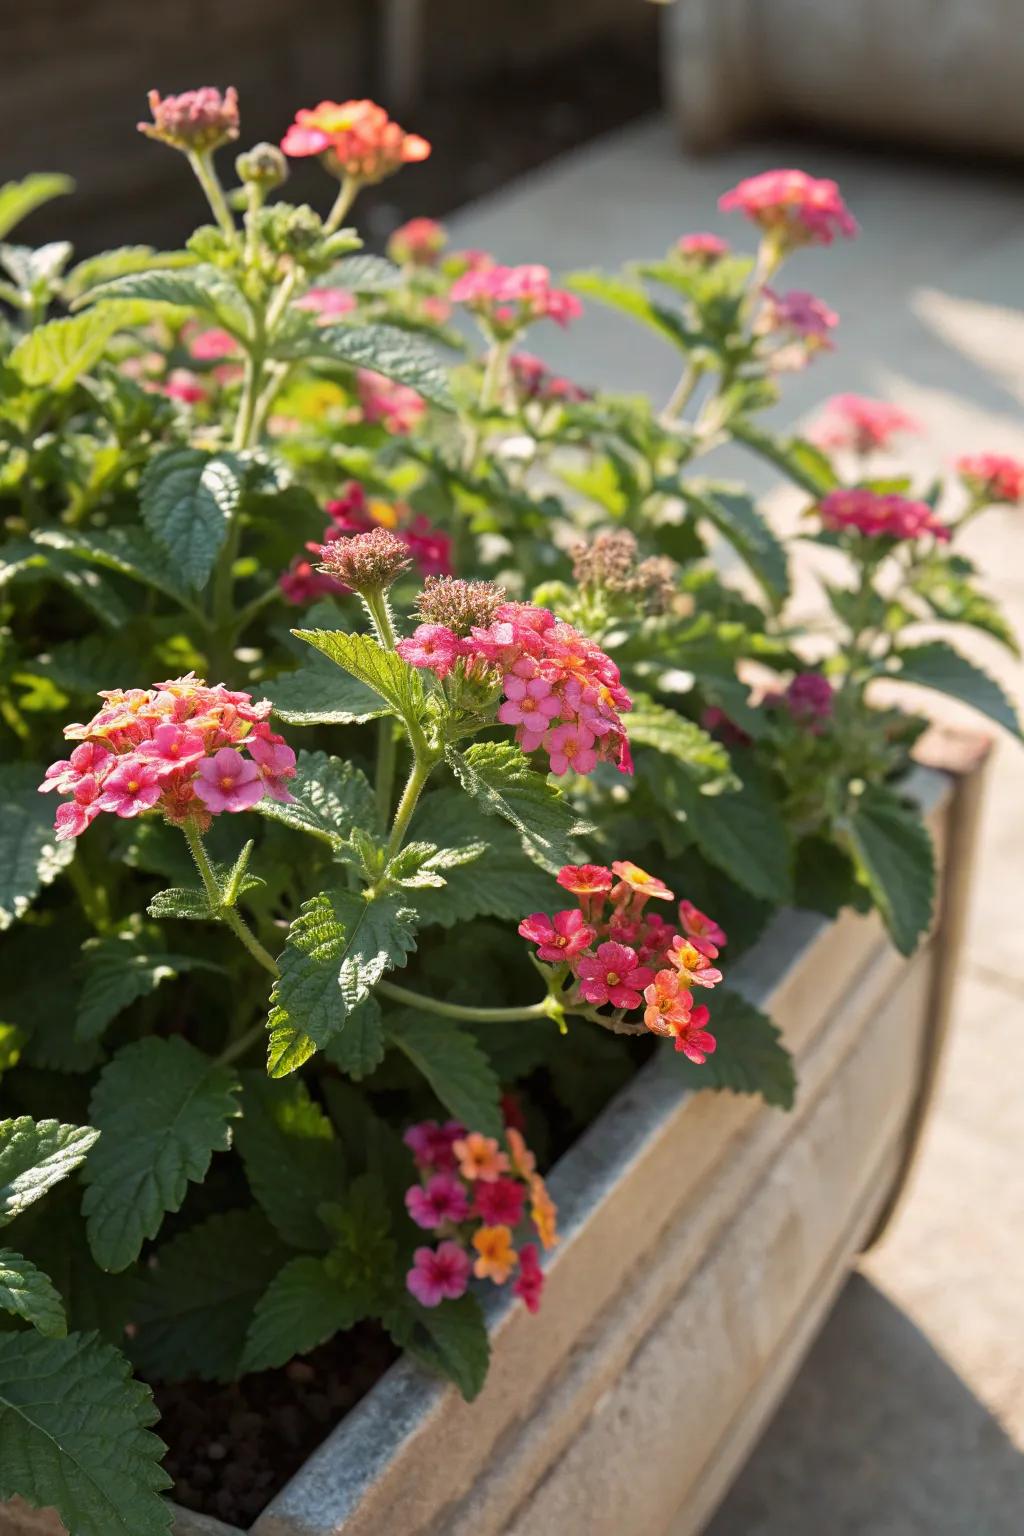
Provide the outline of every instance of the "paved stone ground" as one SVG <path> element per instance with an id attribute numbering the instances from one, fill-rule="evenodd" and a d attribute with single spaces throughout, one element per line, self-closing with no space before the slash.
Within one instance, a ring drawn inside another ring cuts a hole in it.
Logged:
<path id="1" fill-rule="evenodd" d="M 910 1195 L 884 1244 L 864 1260 L 755 1453 L 708 1529 L 708 1536 L 1018 1536 L 1024 1525 L 1024 941 L 1021 917 L 1024 851 L 1024 753 L 1003 741 L 991 774 L 967 946 L 958 989 L 959 1013 L 939 1098 Z M 454 222 L 459 240 L 492 249 L 501 261 L 542 260 L 558 271 L 661 254 L 682 231 L 714 228 L 743 243 L 743 226 L 716 213 L 716 195 L 744 174 L 782 163 L 837 177 L 864 230 L 859 241 L 803 254 L 787 270 L 789 287 L 807 286 L 835 305 L 842 318 L 836 352 L 791 381 L 778 420 L 795 422 L 838 389 L 884 396 L 913 410 L 929 431 L 908 457 L 922 476 L 962 451 L 991 449 L 1024 454 L 1024 210 L 1019 179 L 969 166 L 850 152 L 828 145 L 761 142 L 699 161 L 680 158 L 667 127 L 652 121 L 587 148 L 466 211 Z M 592 305 L 585 322 L 567 333 L 537 334 L 538 351 L 579 381 L 667 396 L 677 371 L 669 348 Z M 970 553 L 1024 634 L 1024 514 L 995 510 L 973 528 Z M 1024 676 L 993 644 L 971 638 L 970 651 L 1024 698 Z M 768 491 L 772 477 L 731 449 L 718 467 Z M 771 503 L 780 519 L 792 515 L 793 499 L 773 490 Z"/>

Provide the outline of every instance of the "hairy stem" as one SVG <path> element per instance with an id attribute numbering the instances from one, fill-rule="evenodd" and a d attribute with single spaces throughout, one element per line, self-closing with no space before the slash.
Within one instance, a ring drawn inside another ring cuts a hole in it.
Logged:
<path id="1" fill-rule="evenodd" d="M 191 853 L 203 883 L 209 901 L 218 918 L 224 922 L 258 963 L 276 979 L 280 974 L 275 960 L 254 935 L 239 913 L 232 907 L 224 905 L 224 895 L 215 871 L 209 859 L 198 828 L 191 819 L 182 823 L 182 828 Z"/>
<path id="2" fill-rule="evenodd" d="M 417 751 L 414 757 L 413 766 L 396 810 L 386 850 L 386 861 L 392 859 L 401 847 L 410 822 L 423 789 L 435 765 L 434 760 Z"/>
<path id="3" fill-rule="evenodd" d="M 670 423 L 675 422 L 686 408 L 700 380 L 700 371 L 691 361 L 683 372 L 661 414 L 662 422 Z"/>
<path id="4" fill-rule="evenodd" d="M 210 151 L 189 152 L 188 158 L 191 166 L 200 184 L 219 227 L 232 244 L 237 243 L 238 233 L 234 218 L 227 204 Z"/>
<path id="5" fill-rule="evenodd" d="M 339 229 L 361 188 L 362 183 L 356 178 L 346 176 L 342 182 L 339 192 L 324 224 L 323 228 L 325 234 L 331 234 Z"/>
<path id="6" fill-rule="evenodd" d="M 536 1004 L 505 1008 L 495 1008 L 468 1006 L 445 1002 L 386 981 L 380 981 L 375 991 L 393 1000 L 429 1013 L 467 1022 L 493 1022 L 520 1021 L 550 1017 L 550 1003 L 548 997 Z"/>
<path id="7" fill-rule="evenodd" d="M 391 716 L 386 716 L 378 722 L 378 737 L 375 779 L 375 796 L 379 815 L 383 824 L 390 817 L 392 802 L 397 751 L 393 722 Z"/>

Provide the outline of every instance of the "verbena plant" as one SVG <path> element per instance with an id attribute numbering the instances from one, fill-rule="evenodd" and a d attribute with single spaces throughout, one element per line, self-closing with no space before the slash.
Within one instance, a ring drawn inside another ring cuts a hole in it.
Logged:
<path id="1" fill-rule="evenodd" d="M 56 1507 L 74 1536 L 169 1528 L 149 1382 L 274 1368 L 367 1318 L 472 1396 L 487 1372 L 487 1340 L 473 1275 L 538 1306 L 556 1213 L 535 1163 L 595 1112 L 659 1036 L 670 1037 L 680 1086 L 756 1092 L 785 1109 L 795 1084 L 779 1028 L 722 981 L 722 948 L 741 954 L 780 906 L 878 908 L 897 948 L 910 954 L 930 922 L 935 875 L 929 834 L 899 784 L 922 721 L 874 695 L 880 682 L 940 689 L 1016 732 L 1015 714 L 997 684 L 926 625 L 971 625 L 1016 653 L 1014 637 L 953 541 L 986 504 L 1023 500 L 1024 467 L 987 455 L 961 463 L 957 490 L 874 473 L 872 455 L 913 423 L 879 402 L 838 398 L 817 445 L 758 425 L 784 374 L 829 345 L 837 316 L 815 297 L 772 287 L 790 252 L 857 232 L 835 185 L 786 170 L 752 178 L 722 199 L 761 230 L 753 259 L 701 234 L 617 277 L 580 272 L 557 288 L 542 266 L 503 267 L 481 252 L 450 252 L 440 226 L 417 219 L 393 236 L 389 259 L 364 254 L 345 220 L 360 189 L 430 152 L 368 102 L 301 111 L 280 149 L 261 144 L 237 158 L 238 188 L 224 192 L 213 155 L 239 132 L 235 95 L 206 90 L 160 101 L 144 131 L 187 155 L 214 215 L 178 252 L 126 247 L 73 265 L 70 245 L 1 245 L 0 492 L 7 530 L 0 668 L 0 917 L 5 994 L 1 1028 L 0 1222 L 12 1226 L 0 1267 L 0 1494 Z M 527 331 L 578 320 L 582 297 L 617 308 L 679 352 L 680 381 L 667 404 L 584 391 L 522 350 Z M 810 622 L 792 618 L 788 548 L 742 488 L 699 473 L 699 458 L 729 440 L 768 460 L 807 497 L 800 534 L 822 577 Z M 318 154 L 340 187 L 328 216 L 276 198 L 292 155 Z M 68 183 L 39 175 L 0 190 L 1 233 Z M 69 716 L 69 756 L 45 767 Z"/>

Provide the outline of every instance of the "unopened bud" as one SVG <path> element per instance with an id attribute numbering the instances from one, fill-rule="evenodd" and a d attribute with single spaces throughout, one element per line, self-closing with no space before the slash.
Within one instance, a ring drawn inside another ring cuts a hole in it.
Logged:
<path id="1" fill-rule="evenodd" d="M 241 181 L 255 185 L 265 192 L 274 190 L 286 181 L 288 174 L 288 166 L 286 158 L 277 146 L 266 142 L 261 142 L 239 155 L 235 163 L 236 171 Z"/>
<path id="2" fill-rule="evenodd" d="M 444 626 L 460 638 L 467 636 L 474 627 L 486 628 L 494 622 L 498 609 L 508 601 L 508 594 L 503 587 L 489 581 L 468 581 L 448 576 L 441 577 L 427 576 L 417 603 L 417 615 L 424 623 Z"/>
<path id="3" fill-rule="evenodd" d="M 340 581 L 358 593 L 376 593 L 390 587 L 400 574 L 412 564 L 408 547 L 403 540 L 383 527 L 371 531 L 335 540 L 320 547 L 321 560 L 316 569 Z"/>

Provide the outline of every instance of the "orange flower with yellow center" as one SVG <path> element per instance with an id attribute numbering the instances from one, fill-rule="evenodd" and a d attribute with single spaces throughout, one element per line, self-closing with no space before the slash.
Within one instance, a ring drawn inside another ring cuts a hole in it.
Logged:
<path id="1" fill-rule="evenodd" d="M 465 1179 L 472 1181 L 494 1182 L 509 1169 L 508 1156 L 500 1150 L 498 1142 L 477 1132 L 473 1132 L 453 1143 L 453 1151 L 459 1162 L 460 1172 Z"/>
<path id="2" fill-rule="evenodd" d="M 535 1172 L 536 1164 L 535 1156 L 527 1146 L 524 1138 L 517 1128 L 509 1126 L 506 1131 L 506 1137 L 510 1152 L 512 1168 L 522 1179 L 529 1180 Z"/>
<path id="3" fill-rule="evenodd" d="M 531 1216 L 545 1250 L 556 1245 L 558 1241 L 557 1226 L 557 1207 L 551 1198 L 543 1179 L 538 1174 L 533 1174 L 530 1181 L 531 1201 Z"/>
<path id="4" fill-rule="evenodd" d="M 511 1230 L 505 1225 L 481 1227 L 474 1235 L 472 1240 L 478 1256 L 474 1264 L 474 1274 L 481 1279 L 490 1279 L 498 1285 L 505 1283 L 517 1262 L 517 1256 L 513 1247 Z"/>

